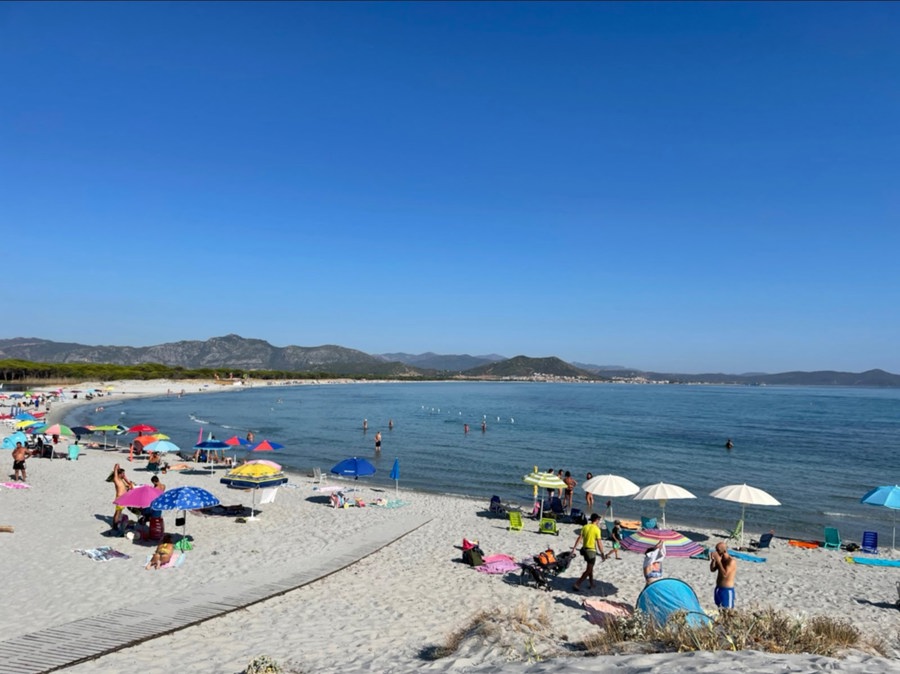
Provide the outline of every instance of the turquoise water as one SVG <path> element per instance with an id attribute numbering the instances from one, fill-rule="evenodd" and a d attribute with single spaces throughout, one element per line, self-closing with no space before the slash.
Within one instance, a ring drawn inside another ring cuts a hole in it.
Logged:
<path id="1" fill-rule="evenodd" d="M 896 450 L 900 433 L 900 389 L 880 389 L 507 383 L 369 383 L 365 384 L 262 387 L 216 394 L 116 402 L 114 397 L 103 399 L 104 412 L 80 407 L 65 420 L 70 424 L 149 423 L 161 429 L 186 450 L 196 442 L 200 427 L 221 439 L 253 430 L 257 440 L 269 438 L 287 446 L 272 457 L 288 468 L 308 473 L 315 465 L 326 469 L 350 455 L 370 458 L 379 470 L 369 481 L 379 485 L 393 485 L 387 476 L 396 456 L 401 462 L 401 487 L 439 492 L 527 501 L 532 491 L 520 479 L 534 467 L 570 470 L 581 483 L 587 472 L 621 474 L 641 486 L 660 481 L 680 484 L 699 498 L 673 501 L 666 506 L 669 524 L 731 527 L 740 515 L 740 505 L 710 498 L 709 492 L 723 485 L 744 482 L 767 491 L 784 504 L 780 507 L 747 507 L 748 531 L 776 530 L 776 535 L 821 538 L 824 525 L 838 526 L 845 538 L 858 540 L 863 529 L 876 527 L 885 541 L 890 535 L 891 511 L 859 504 L 860 497 L 873 486 L 900 482 L 900 463 Z M 621 498 L 614 503 L 617 516 L 657 515 L 658 503 Z M 374 434 L 383 433 L 382 455 L 374 456 Z M 723 447 L 727 437 L 735 441 L 732 451 Z"/>

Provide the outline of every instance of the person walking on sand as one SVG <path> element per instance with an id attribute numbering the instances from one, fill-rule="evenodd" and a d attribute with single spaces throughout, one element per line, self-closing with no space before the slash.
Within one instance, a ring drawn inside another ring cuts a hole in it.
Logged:
<path id="1" fill-rule="evenodd" d="M 17 442 L 12 454 L 14 474 L 12 479 L 16 481 L 20 480 L 24 482 L 27 481 L 26 476 L 26 467 L 25 462 L 27 454 L 27 451 L 21 442 Z"/>
<path id="2" fill-rule="evenodd" d="M 735 602 L 735 592 L 734 587 L 737 568 L 737 562 L 728 552 L 726 544 L 720 541 L 710 555 L 710 571 L 717 573 L 716 584 L 714 594 L 714 599 L 716 606 L 722 609 L 733 609 Z"/>
<path id="3" fill-rule="evenodd" d="M 572 549 L 573 554 L 580 541 L 582 543 L 581 554 L 587 565 L 579 580 L 574 583 L 573 590 L 579 591 L 583 582 L 588 579 L 590 588 L 594 589 L 594 581 L 593 572 L 596 559 L 599 554 L 604 562 L 607 556 L 604 554 L 600 528 L 597 524 L 600 515 L 592 514 L 588 523 L 582 527 Z"/>

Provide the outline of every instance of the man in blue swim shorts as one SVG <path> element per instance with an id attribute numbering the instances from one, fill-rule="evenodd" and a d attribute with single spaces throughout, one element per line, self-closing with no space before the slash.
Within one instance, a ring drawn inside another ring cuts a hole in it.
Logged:
<path id="1" fill-rule="evenodd" d="M 715 605 L 721 609 L 734 609 L 735 595 L 734 585 L 737 568 L 737 561 L 728 554 L 727 545 L 723 542 L 719 542 L 710 556 L 710 571 L 717 573 L 716 585 L 714 593 Z"/>

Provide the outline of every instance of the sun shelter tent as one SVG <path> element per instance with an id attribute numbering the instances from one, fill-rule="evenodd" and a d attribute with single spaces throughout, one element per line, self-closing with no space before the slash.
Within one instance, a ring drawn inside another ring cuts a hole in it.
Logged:
<path id="1" fill-rule="evenodd" d="M 705 614 L 693 589 L 684 581 L 674 578 L 663 578 L 649 584 L 641 591 L 636 603 L 637 608 L 647 614 L 653 622 L 660 626 L 664 626 L 673 615 L 679 612 L 684 612 L 687 625 L 691 627 L 701 627 L 710 623 L 711 619 Z"/>

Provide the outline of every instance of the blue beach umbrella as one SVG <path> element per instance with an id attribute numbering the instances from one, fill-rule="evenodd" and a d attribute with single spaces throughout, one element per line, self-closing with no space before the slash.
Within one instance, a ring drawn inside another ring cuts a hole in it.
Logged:
<path id="1" fill-rule="evenodd" d="M 213 451 L 223 451 L 233 448 L 223 441 L 215 440 L 206 440 L 193 445 L 194 450 L 203 450 L 207 452 L 207 463 L 209 462 L 210 452 Z"/>
<path id="2" fill-rule="evenodd" d="M 180 451 L 180 447 L 168 440 L 157 440 L 145 446 L 144 449 L 146 452 L 163 453 L 176 453 Z"/>
<path id="3" fill-rule="evenodd" d="M 17 421 L 34 421 L 38 418 L 27 412 L 23 412 L 18 414 L 13 418 Z"/>
<path id="4" fill-rule="evenodd" d="M 368 461 L 363 458 L 352 457 L 344 460 L 335 465 L 330 472 L 334 474 L 348 477 L 352 475 L 355 479 L 366 476 L 373 475 L 376 471 L 375 467 Z"/>
<path id="5" fill-rule="evenodd" d="M 395 458 L 389 477 L 395 481 L 395 492 L 399 494 L 399 487 L 400 469 L 399 458 Z"/>
<path id="6" fill-rule="evenodd" d="M 893 486 L 880 486 L 866 493 L 861 499 L 861 503 L 871 505 L 886 507 L 893 510 L 893 524 L 892 549 L 895 549 L 896 535 L 896 512 L 900 507 L 900 486 L 895 485 Z"/>
<path id="7" fill-rule="evenodd" d="M 150 509 L 163 511 L 170 510 L 196 510 L 214 506 L 220 503 L 219 499 L 205 489 L 189 486 L 183 486 L 168 490 L 152 501 L 150 505 Z M 184 517 L 182 539 L 176 546 L 183 551 L 190 549 L 190 545 L 187 541 L 186 534 L 186 517 Z"/>

